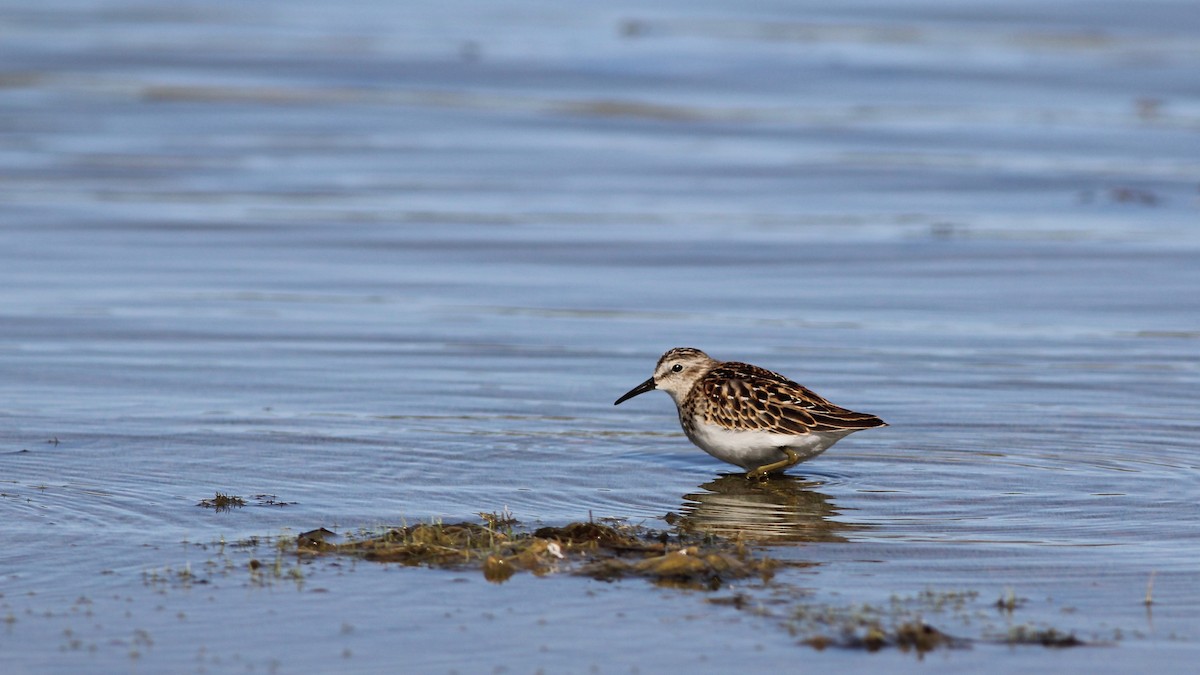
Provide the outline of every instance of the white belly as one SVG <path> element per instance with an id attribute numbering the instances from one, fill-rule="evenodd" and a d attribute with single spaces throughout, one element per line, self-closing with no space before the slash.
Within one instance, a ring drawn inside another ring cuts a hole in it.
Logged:
<path id="1" fill-rule="evenodd" d="M 733 431 L 714 425 L 704 425 L 698 419 L 694 431 L 687 434 L 690 440 L 713 457 L 749 470 L 785 459 L 787 455 L 780 449 L 786 447 L 797 453 L 803 462 L 818 455 L 852 431 L 819 432 L 802 435 L 781 434 L 763 430 L 747 431 Z"/>

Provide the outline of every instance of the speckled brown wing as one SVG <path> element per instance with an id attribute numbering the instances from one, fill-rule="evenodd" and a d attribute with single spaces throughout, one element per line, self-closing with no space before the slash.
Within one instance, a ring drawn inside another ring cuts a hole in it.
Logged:
<path id="1" fill-rule="evenodd" d="M 733 429 L 756 430 L 771 430 L 798 435 L 816 432 L 850 431 L 886 425 L 881 419 L 873 415 L 855 412 L 835 405 L 803 386 L 775 372 L 741 362 L 724 362 L 707 373 L 696 385 L 708 404 L 699 407 L 705 421 Z"/>

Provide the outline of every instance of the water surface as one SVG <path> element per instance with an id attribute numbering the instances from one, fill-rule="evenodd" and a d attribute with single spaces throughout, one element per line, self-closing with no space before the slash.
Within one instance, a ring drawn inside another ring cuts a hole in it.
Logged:
<path id="1" fill-rule="evenodd" d="M 417 11 L 361 2 L 351 12 L 313 2 L 182 5 L 58 1 L 1 11 L 7 34 L 0 51 L 0 494 L 5 544 L 0 555 L 0 652 L 10 672 L 377 670 L 603 672 L 780 668 L 958 672 L 1002 665 L 1027 671 L 1186 671 L 1198 655 L 1197 386 L 1200 382 L 1200 101 L 1196 98 L 1197 16 L 1189 2 L 1036 3 L 786 4 L 567 5 L 524 1 L 503 10 L 453 2 Z M 274 560 L 270 539 L 322 526 L 346 533 L 404 522 L 470 519 L 505 507 L 532 525 L 610 516 L 665 529 L 665 518 L 762 542 L 787 563 L 771 585 L 744 584 L 710 594 L 555 576 L 488 584 L 481 575 L 347 562 L 307 565 L 265 584 L 250 575 L 248 559 Z M 650 394 L 614 409 L 612 400 L 648 375 L 662 350 L 685 345 L 785 372 L 840 404 L 881 415 L 892 426 L 855 435 L 777 483 L 750 486 L 682 438 L 668 397 Z M 961 612 L 930 613 L 929 621 L 976 644 L 929 655 L 806 648 L 781 625 L 799 607 L 885 604 L 928 591 L 978 593 Z M 1054 628 L 1109 647 L 1050 650 L 994 642 L 1021 624 Z M 219 492 L 247 497 L 249 506 L 220 513 L 196 505 Z M 708 601 L 743 592 L 761 612 Z M 1020 600 L 1011 614 L 992 605 L 1009 595 Z"/>

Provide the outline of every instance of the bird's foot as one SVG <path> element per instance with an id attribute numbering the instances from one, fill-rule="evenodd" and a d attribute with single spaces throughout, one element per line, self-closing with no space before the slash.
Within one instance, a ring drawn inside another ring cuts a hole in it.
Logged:
<path id="1" fill-rule="evenodd" d="M 801 458 L 796 452 L 788 448 L 780 449 L 785 453 L 786 459 L 760 466 L 753 470 L 747 472 L 745 477 L 749 480 L 760 480 L 765 479 L 772 473 L 785 470 L 798 463 Z"/>

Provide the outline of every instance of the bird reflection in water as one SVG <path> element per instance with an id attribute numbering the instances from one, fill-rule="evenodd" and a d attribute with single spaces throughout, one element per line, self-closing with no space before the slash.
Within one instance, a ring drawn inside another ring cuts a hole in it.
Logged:
<path id="1" fill-rule="evenodd" d="M 673 514 L 667 521 L 686 530 L 706 532 L 726 538 L 766 544 L 778 544 L 802 542 L 846 542 L 845 533 L 866 527 L 832 520 L 839 512 L 832 504 L 829 497 L 816 490 L 822 483 L 786 475 L 773 477 L 766 481 L 749 481 L 741 474 L 729 474 L 699 486 L 701 491 L 685 495 L 679 514 Z"/>

